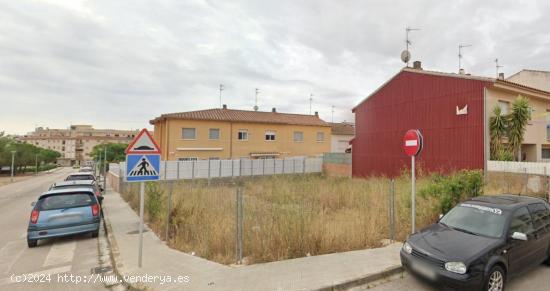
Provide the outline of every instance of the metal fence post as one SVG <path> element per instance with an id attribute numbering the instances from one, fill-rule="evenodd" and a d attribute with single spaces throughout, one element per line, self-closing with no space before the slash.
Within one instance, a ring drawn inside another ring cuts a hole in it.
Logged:
<path id="1" fill-rule="evenodd" d="M 283 174 L 285 173 L 285 164 L 286 158 L 283 158 L 282 175 Z"/>
<path id="2" fill-rule="evenodd" d="M 178 159 L 177 164 L 177 170 L 176 179 L 179 180 L 180 178 L 180 162 Z"/>
<path id="3" fill-rule="evenodd" d="M 168 180 L 167 171 L 168 165 L 168 161 L 164 161 L 164 180 Z"/>
<path id="4" fill-rule="evenodd" d="M 394 214 L 395 208 L 394 210 L 395 204 L 395 183 L 394 179 L 390 179 L 389 204 L 389 232 L 390 230 L 389 236 L 389 240 L 394 241 L 395 239 L 395 212 Z"/>
<path id="5" fill-rule="evenodd" d="M 265 163 L 266 159 L 265 156 L 263 160 L 262 158 L 262 175 L 265 175 Z"/>
<path id="6" fill-rule="evenodd" d="M 527 186 L 528 182 L 528 176 L 527 169 L 525 166 L 524 171 L 525 178 L 524 187 L 524 194 L 527 194 L 528 184 Z M 521 193 L 520 194 L 521 196 Z"/>
<path id="7" fill-rule="evenodd" d="M 292 172 L 293 174 L 296 173 L 296 158 L 293 158 L 293 168 Z"/>
<path id="8" fill-rule="evenodd" d="M 238 175 L 239 177 L 242 176 L 243 161 L 242 157 L 240 160 L 239 158 L 239 175 Z"/>
<path id="9" fill-rule="evenodd" d="M 167 212 L 167 216 L 165 234 L 165 240 L 168 244 L 169 238 L 169 232 L 171 213 L 172 196 L 173 190 L 173 185 L 174 181 L 170 181 L 168 195 Z"/>
<path id="10" fill-rule="evenodd" d="M 234 161 L 235 160 L 231 159 L 231 176 L 234 177 Z"/>
<path id="11" fill-rule="evenodd" d="M 192 160 L 192 168 L 191 179 L 194 180 L 195 174 L 195 160 Z"/>
<path id="12" fill-rule="evenodd" d="M 220 158 L 219 163 L 219 176 L 217 177 L 221 178 L 222 176 L 222 161 Z"/>
<path id="13" fill-rule="evenodd" d="M 242 188 L 238 187 L 236 191 L 236 248 L 237 264 L 241 264 L 243 257 L 243 201 Z"/>
<path id="14" fill-rule="evenodd" d="M 306 157 L 303 157 L 303 173 L 306 173 Z"/>

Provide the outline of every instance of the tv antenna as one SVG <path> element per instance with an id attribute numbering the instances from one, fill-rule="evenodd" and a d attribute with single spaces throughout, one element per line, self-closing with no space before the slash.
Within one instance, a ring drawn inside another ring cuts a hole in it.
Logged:
<path id="1" fill-rule="evenodd" d="M 225 85 L 221 84 L 219 86 L 219 94 L 220 108 L 222 108 L 222 91 L 224 90 L 224 86 Z"/>
<path id="2" fill-rule="evenodd" d="M 254 111 L 258 111 L 259 107 L 258 106 L 258 95 L 260 91 L 258 88 L 255 88 L 255 106 L 253 107 L 254 109 Z"/>
<path id="3" fill-rule="evenodd" d="M 406 29 L 406 50 L 401 53 L 401 57 L 402 61 L 406 63 L 408 67 L 411 56 L 409 49 L 409 46 L 412 45 L 412 44 L 409 38 L 409 33 L 412 31 L 416 31 L 421 29 L 417 28 L 412 28 L 407 26 Z"/>
<path id="4" fill-rule="evenodd" d="M 333 104 L 331 107 L 331 122 L 334 123 L 334 111 L 335 107 Z"/>
<path id="5" fill-rule="evenodd" d="M 309 102 L 309 113 L 311 116 L 312 112 L 312 105 L 313 97 L 314 95 L 310 93 Z"/>
<path id="6" fill-rule="evenodd" d="M 473 45 L 469 44 L 466 45 L 460 44 L 459 45 L 458 57 L 459 65 L 459 73 L 461 72 L 462 68 L 461 64 L 461 60 L 463 56 L 462 53 L 462 49 L 466 47 L 470 47 Z"/>
<path id="7" fill-rule="evenodd" d="M 503 67 L 502 65 L 499 65 L 498 58 L 495 59 L 496 73 L 496 77 L 498 80 L 499 76 L 499 69 Z"/>

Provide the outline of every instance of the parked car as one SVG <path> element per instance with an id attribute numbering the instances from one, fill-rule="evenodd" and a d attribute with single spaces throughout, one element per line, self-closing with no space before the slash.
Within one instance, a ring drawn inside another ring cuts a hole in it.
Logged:
<path id="1" fill-rule="evenodd" d="M 51 185 L 49 189 L 50 190 L 65 189 L 73 188 L 91 187 L 96 195 L 97 196 L 101 196 L 103 191 L 103 187 L 94 180 L 71 180 L 69 181 L 65 181 L 57 182 Z"/>
<path id="2" fill-rule="evenodd" d="M 451 210 L 437 222 L 411 235 L 403 245 L 400 254 L 403 267 L 411 273 L 436 285 L 458 289 L 483 290 L 503 290 L 507 280 L 543 263 L 550 265 L 550 206 L 544 199 L 522 196 L 500 195 L 498 196 L 481 196 L 459 204 Z"/>
<path id="3" fill-rule="evenodd" d="M 66 236 L 85 233 L 91 233 L 92 237 L 97 237 L 98 235 L 101 217 L 100 212 L 101 210 L 100 201 L 104 198 L 100 196 L 98 198 L 90 188 L 76 188 L 51 190 L 41 194 L 37 201 L 32 203 L 33 208 L 31 212 L 27 233 L 27 242 L 29 248 L 36 247 L 40 239 Z"/>
<path id="4" fill-rule="evenodd" d="M 84 166 L 80 168 L 79 171 L 80 172 L 93 172 L 93 168 L 89 166 Z"/>
<path id="5" fill-rule="evenodd" d="M 72 173 L 68 175 L 65 179 L 65 181 L 82 180 L 94 180 L 95 182 L 96 178 L 95 175 L 93 173 L 83 172 L 75 172 L 77 173 Z"/>

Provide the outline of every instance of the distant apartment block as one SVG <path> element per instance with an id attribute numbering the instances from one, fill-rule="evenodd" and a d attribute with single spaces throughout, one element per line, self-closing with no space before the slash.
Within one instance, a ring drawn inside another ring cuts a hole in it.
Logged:
<path id="1" fill-rule="evenodd" d="M 330 123 L 331 127 L 331 153 L 351 153 L 351 148 L 350 141 L 354 138 L 355 134 L 355 127 L 353 123 L 347 122 L 343 122 L 339 123 Z"/>
<path id="2" fill-rule="evenodd" d="M 154 128 L 154 138 L 161 148 L 162 159 L 169 160 L 229 159 L 249 158 L 253 159 L 264 158 L 279 158 L 299 156 L 318 156 L 331 151 L 331 125 L 319 118 L 318 114 L 310 115 L 279 113 L 274 107 L 271 112 L 239 110 L 229 109 L 225 105 L 221 108 L 186 112 L 164 114 L 150 121 Z"/>
<path id="3" fill-rule="evenodd" d="M 63 165 L 73 165 L 91 159 L 90 153 L 95 145 L 106 143 L 129 143 L 132 139 L 139 131 L 135 130 L 94 129 L 91 125 L 72 125 L 67 129 L 53 129 L 40 127 L 36 128 L 34 132 L 31 132 L 19 138 L 19 140 L 46 149 L 54 150 L 58 152 L 62 155 L 58 162 Z"/>

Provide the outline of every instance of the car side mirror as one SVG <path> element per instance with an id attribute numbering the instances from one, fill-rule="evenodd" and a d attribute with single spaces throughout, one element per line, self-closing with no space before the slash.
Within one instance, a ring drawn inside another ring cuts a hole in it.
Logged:
<path id="1" fill-rule="evenodd" d="M 518 232 L 514 232 L 511 237 L 512 239 L 525 241 L 529 240 L 527 238 L 527 235 L 524 233 Z"/>
<path id="2" fill-rule="evenodd" d="M 30 205 L 33 207 L 36 205 L 36 202 L 33 201 L 33 203 L 32 201 Z"/>

